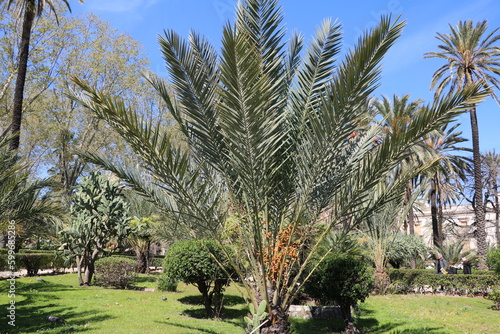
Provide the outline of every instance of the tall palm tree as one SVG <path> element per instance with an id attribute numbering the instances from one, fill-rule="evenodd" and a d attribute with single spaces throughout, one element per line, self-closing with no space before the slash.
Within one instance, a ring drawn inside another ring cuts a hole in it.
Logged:
<path id="1" fill-rule="evenodd" d="M 294 33 L 286 44 L 282 12 L 277 0 L 248 0 L 239 2 L 234 23 L 229 23 L 223 28 L 222 49 L 219 55 L 206 39 L 192 32 L 187 41 L 171 30 L 159 39 L 170 76 L 172 91 L 160 79 L 150 79 L 177 121 L 186 139 L 185 146 L 176 145 L 161 123 L 154 124 L 142 119 L 124 101 L 100 92 L 75 78 L 84 92 L 74 97 L 103 119 L 127 141 L 142 160 L 142 168 L 119 165 L 97 153 L 86 153 L 87 159 L 112 171 L 139 192 L 156 202 L 165 212 L 175 216 L 176 221 L 194 224 L 221 243 L 230 242 L 239 255 L 229 257 L 255 310 L 263 300 L 269 314 L 258 329 L 262 333 L 289 333 L 286 312 L 293 299 L 314 270 L 307 270 L 334 226 L 352 226 L 362 221 L 381 205 L 401 195 L 415 171 L 409 169 L 389 187 L 378 192 L 373 189 L 389 178 L 394 169 L 407 155 L 408 149 L 424 136 L 447 123 L 466 110 L 465 103 L 476 103 L 486 96 L 478 85 L 424 107 L 404 131 L 391 133 L 375 144 L 382 132 L 375 126 L 353 140 L 352 136 L 369 117 L 367 104 L 380 78 L 382 58 L 401 33 L 404 23 L 384 16 L 378 25 L 364 35 L 343 61 L 335 62 L 341 47 L 340 26 L 327 20 L 320 26 L 309 47 L 302 54 L 302 38 Z M 233 216 L 237 238 L 226 240 L 221 232 L 228 218 Z"/>
<path id="2" fill-rule="evenodd" d="M 460 136 L 462 132 L 454 132 L 459 125 L 458 123 L 448 129 L 446 125 L 440 132 L 432 133 L 424 139 L 424 143 L 430 148 L 435 156 L 439 158 L 439 163 L 432 169 L 428 172 L 428 197 L 430 204 L 431 210 L 433 237 L 433 243 L 435 247 L 441 247 L 445 238 L 443 227 L 443 207 L 457 201 L 462 189 L 461 183 L 466 180 L 466 172 L 468 169 L 468 164 L 464 157 L 454 153 L 467 150 L 456 145 L 467 140 Z"/>
<path id="3" fill-rule="evenodd" d="M 500 85 L 496 75 L 500 74 L 500 48 L 494 45 L 500 38 L 498 28 L 487 34 L 488 25 L 486 20 L 474 24 L 470 19 L 466 21 L 460 21 L 456 27 L 450 26 L 451 34 L 437 34 L 437 38 L 442 44 L 437 47 L 442 51 L 426 53 L 425 58 L 434 57 L 443 59 L 447 62 L 434 73 L 431 84 L 431 89 L 436 88 L 436 94 L 440 94 L 447 89 L 451 92 L 458 91 L 476 82 L 482 82 L 483 86 L 491 85 L 498 89 Z M 486 269 L 485 257 L 487 248 L 484 203 L 482 195 L 483 185 L 481 171 L 481 158 L 479 140 L 479 132 L 476 111 L 476 105 L 471 105 L 469 110 L 471 125 L 473 153 L 474 197 L 473 201 L 476 220 L 476 236 L 480 261 L 478 266 L 482 269 Z M 492 96 L 498 101 L 495 93 L 491 92 Z"/>
<path id="4" fill-rule="evenodd" d="M 20 139 L 21 124 L 22 122 L 24 89 L 26 79 L 29 55 L 29 46 L 33 25 L 36 17 L 42 15 L 47 5 L 55 15 L 57 21 L 57 14 L 55 10 L 53 0 L 0 0 L 0 4 L 6 3 L 7 9 L 15 8 L 20 16 L 23 15 L 21 39 L 19 50 L 19 59 L 14 94 L 14 98 L 12 116 L 12 122 L 10 128 L 13 135 L 10 145 L 10 150 L 15 150 L 19 149 Z M 71 12 L 71 10 L 68 0 L 61 0 L 68 8 Z M 84 0 L 77 0 L 82 4 Z"/>
<path id="5" fill-rule="evenodd" d="M 491 151 L 486 153 L 483 157 L 483 162 L 485 177 L 485 184 L 487 191 L 485 195 L 486 200 L 486 204 L 490 204 L 492 206 L 495 213 L 495 229 L 496 241 L 497 245 L 500 245 L 500 214 L 499 187 L 500 165 L 500 154 Z"/>

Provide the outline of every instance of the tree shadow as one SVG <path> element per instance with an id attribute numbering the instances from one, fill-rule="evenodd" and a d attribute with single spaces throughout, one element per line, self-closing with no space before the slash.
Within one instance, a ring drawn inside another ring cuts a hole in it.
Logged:
<path id="1" fill-rule="evenodd" d="M 211 334 L 218 334 L 222 333 L 220 331 L 208 330 L 205 328 L 193 326 L 188 325 L 184 323 L 179 323 L 163 321 L 155 321 L 156 323 L 183 328 L 187 329 L 192 330 L 196 333 Z"/>
<path id="2" fill-rule="evenodd" d="M 242 309 L 234 308 L 236 306 L 240 305 L 245 304 L 245 300 L 242 297 L 233 295 L 225 295 L 223 302 L 224 308 L 222 314 L 222 319 L 242 319 L 248 312 L 247 308 Z M 202 297 L 201 295 L 190 295 L 178 299 L 182 304 L 191 305 L 191 308 L 186 310 L 182 311 L 182 315 L 183 314 L 190 317 L 199 319 L 206 318 L 205 307 L 204 309 Z"/>
<path id="3" fill-rule="evenodd" d="M 190 295 L 178 299 L 178 301 L 182 303 L 182 304 L 193 305 L 203 305 L 203 300 L 201 295 Z M 233 306 L 241 304 L 245 304 L 245 300 L 241 296 L 231 295 L 224 295 L 223 302 L 225 306 Z"/>
<path id="4" fill-rule="evenodd" d="M 22 282 L 16 281 L 15 295 L 24 297 L 23 301 L 17 298 L 15 305 L 15 327 L 2 329 L 1 333 L 33 333 L 41 331 L 49 331 L 52 333 L 67 333 L 84 332 L 89 329 L 87 324 L 90 322 L 95 323 L 105 321 L 114 317 L 103 314 L 98 314 L 98 310 L 79 312 L 75 311 L 75 307 L 65 307 L 58 305 L 57 301 L 62 299 L 59 293 L 71 290 L 75 290 L 69 285 L 53 283 L 48 281 L 40 282 Z M 48 321 L 47 316 L 54 315 L 66 320 L 66 323 L 52 323 Z M 7 319 L 7 308 L 2 308 L 0 315 L 2 319 Z M 0 284 L 0 292 L 5 290 L 4 284 Z"/>
<path id="5" fill-rule="evenodd" d="M 157 274 L 150 274 L 147 276 L 137 276 L 134 280 L 134 285 L 142 283 L 155 283 L 158 279 L 159 275 Z"/>
<path id="6" fill-rule="evenodd" d="M 248 314 L 247 310 L 228 308 L 224 307 L 222 314 L 222 320 L 230 320 L 241 319 Z M 181 314 L 192 318 L 201 319 L 207 319 L 206 314 L 204 307 L 196 307 L 198 308 L 191 307 L 193 308 L 182 311 Z"/>
<path id="7" fill-rule="evenodd" d="M 340 332 L 344 330 L 344 325 L 342 319 L 331 319 L 327 320 L 319 319 L 313 319 L 309 320 L 305 319 L 290 318 L 291 326 L 292 333 L 297 334 L 306 334 L 333 333 Z"/>
<path id="8" fill-rule="evenodd" d="M 191 295 L 187 296 L 177 299 L 180 303 L 190 305 L 203 305 L 203 300 L 201 295 Z"/>
<path id="9" fill-rule="evenodd" d="M 448 333 L 441 327 L 429 327 L 413 329 L 398 330 L 397 328 L 406 325 L 405 323 L 388 323 L 381 325 L 375 318 L 365 318 L 357 320 L 356 327 L 366 334 L 370 333 L 377 334 L 444 334 Z M 300 319 L 291 319 L 292 327 L 292 333 L 299 334 L 344 333 L 344 324 L 342 319 L 332 319 L 326 320 L 314 319 L 310 320 Z"/>

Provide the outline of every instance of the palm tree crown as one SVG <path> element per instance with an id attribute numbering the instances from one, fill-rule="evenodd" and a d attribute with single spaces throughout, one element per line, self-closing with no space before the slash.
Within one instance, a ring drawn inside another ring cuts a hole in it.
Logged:
<path id="1" fill-rule="evenodd" d="M 430 52 L 425 54 L 426 59 L 434 57 L 446 60 L 446 63 L 437 70 L 434 75 L 431 84 L 431 89 L 436 89 L 436 94 L 441 94 L 447 86 L 453 91 L 459 90 L 468 84 L 474 82 L 481 81 L 500 89 L 500 81 L 494 76 L 500 74 L 500 47 L 492 45 L 500 39 L 500 35 L 496 34 L 500 28 L 496 28 L 492 32 L 485 36 L 488 25 L 486 20 L 479 22 L 474 26 L 472 20 L 468 20 L 464 22 L 460 20 L 456 28 L 450 25 L 451 34 L 443 34 L 437 33 L 437 39 L 443 43 L 437 47 L 443 51 L 437 52 Z M 492 91 L 492 94 L 498 102 L 496 95 Z"/>

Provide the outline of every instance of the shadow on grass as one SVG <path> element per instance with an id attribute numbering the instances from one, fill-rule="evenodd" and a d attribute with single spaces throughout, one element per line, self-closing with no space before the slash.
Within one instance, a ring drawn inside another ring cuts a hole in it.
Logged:
<path id="1" fill-rule="evenodd" d="M 162 321 L 154 321 L 156 322 L 160 324 L 161 324 L 183 328 L 195 331 L 195 333 L 212 334 L 220 334 L 220 332 L 219 331 L 207 330 L 206 328 L 191 326 L 184 323 L 178 323 Z"/>
<path id="2" fill-rule="evenodd" d="M 248 312 L 246 308 L 242 309 L 230 308 L 236 306 L 245 304 L 245 301 L 242 297 L 233 295 L 225 295 L 223 302 L 224 307 L 222 319 L 243 319 L 243 317 L 247 315 Z M 178 299 L 178 301 L 182 303 L 187 305 L 191 305 L 191 308 L 182 312 L 182 314 L 190 317 L 199 319 L 206 318 L 205 307 L 204 309 L 202 297 L 201 295 L 190 295 Z M 198 306 L 196 308 L 193 306 Z"/>
<path id="3" fill-rule="evenodd" d="M 62 299 L 60 292 L 76 291 L 69 285 L 53 283 L 48 281 L 41 282 L 37 281 L 33 282 L 29 281 L 17 281 L 15 293 L 16 297 L 21 296 L 25 299 L 17 298 L 15 305 L 15 327 L 11 328 L 2 328 L 1 333 L 33 333 L 37 332 L 44 333 L 67 333 L 84 332 L 88 330 L 87 325 L 90 322 L 94 323 L 105 321 L 113 317 L 108 315 L 98 314 L 97 310 L 81 312 L 76 312 L 74 307 L 64 307 L 59 305 L 57 301 Z M 57 316 L 66 320 L 66 323 L 59 323 L 53 324 L 46 319 L 50 315 Z M 5 308 L 0 313 L 2 319 L 6 319 Z M 2 283 L 0 291 L 4 291 L 5 286 Z"/>
<path id="4" fill-rule="evenodd" d="M 423 328 L 399 330 L 397 328 L 406 324 L 404 323 L 388 323 L 381 326 L 375 318 L 364 318 L 366 319 L 361 319 L 357 322 L 356 327 L 366 334 L 370 333 L 377 334 L 442 334 L 449 333 L 440 328 L 435 327 L 433 328 L 427 327 Z M 291 319 L 290 318 L 291 326 L 291 332 L 294 334 L 319 334 L 344 333 L 344 324 L 341 319 L 319 320 Z"/>
<path id="5" fill-rule="evenodd" d="M 178 299 L 178 301 L 184 304 L 191 305 L 203 305 L 203 300 L 201 295 L 190 295 Z M 245 302 L 245 301 L 242 297 L 233 295 L 224 295 L 224 299 L 223 300 L 224 306 L 233 306 L 246 303 Z"/>
<path id="6" fill-rule="evenodd" d="M 159 274 L 156 274 L 152 273 L 146 276 L 140 275 L 142 276 L 137 276 L 134 280 L 134 284 L 147 283 L 154 283 L 158 280 Z"/>

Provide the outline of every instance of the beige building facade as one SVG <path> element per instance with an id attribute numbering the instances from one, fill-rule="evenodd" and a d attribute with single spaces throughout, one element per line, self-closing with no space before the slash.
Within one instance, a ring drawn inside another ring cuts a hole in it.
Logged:
<path id="1" fill-rule="evenodd" d="M 462 242 L 464 246 L 463 251 L 478 249 L 474 235 L 475 229 L 474 223 L 475 219 L 474 211 L 471 205 L 458 205 L 445 208 L 443 212 L 444 219 L 443 228 L 445 236 L 445 243 L 450 244 L 448 243 Z M 416 214 L 415 233 L 421 236 L 428 246 L 432 246 L 432 219 L 430 207 L 426 207 L 422 212 Z M 496 219 L 496 214 L 491 209 L 486 212 L 486 223 L 487 241 L 489 245 L 497 245 L 497 240 L 496 235 L 498 231 L 498 223 Z"/>

